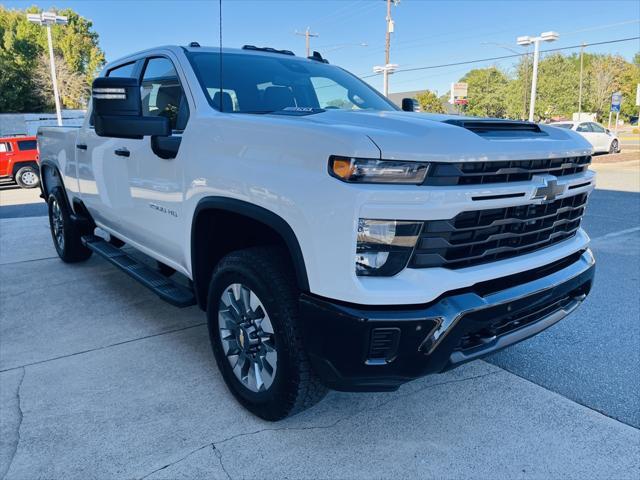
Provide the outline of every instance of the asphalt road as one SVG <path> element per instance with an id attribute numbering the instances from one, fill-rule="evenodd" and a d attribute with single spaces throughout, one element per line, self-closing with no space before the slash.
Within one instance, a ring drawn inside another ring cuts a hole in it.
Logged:
<path id="1" fill-rule="evenodd" d="M 584 222 L 599 265 L 593 293 L 576 313 L 536 337 L 493 356 L 448 373 L 415 381 L 390 394 L 330 394 L 321 404 L 307 412 L 276 424 L 262 422 L 241 409 L 227 392 L 212 360 L 202 313 L 195 308 L 176 310 L 97 257 L 79 265 L 65 265 L 56 258 L 49 235 L 44 204 L 33 191 L 0 190 L 0 479 L 53 478 L 379 478 L 398 477 L 553 478 L 638 478 L 640 474 L 640 299 L 640 189 L 636 187 L 640 172 L 637 165 L 596 167 L 604 189 L 595 190 Z"/>

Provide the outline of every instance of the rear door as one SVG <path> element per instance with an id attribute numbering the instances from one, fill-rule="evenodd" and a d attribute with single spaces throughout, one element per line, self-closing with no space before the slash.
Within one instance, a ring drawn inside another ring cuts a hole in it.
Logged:
<path id="1" fill-rule="evenodd" d="M 590 122 L 590 126 L 593 133 L 594 138 L 594 142 L 596 142 L 597 146 L 596 148 L 600 151 L 608 151 L 609 149 L 611 138 L 607 133 L 605 129 L 600 125 L 594 122 Z"/>
<path id="2" fill-rule="evenodd" d="M 584 122 L 577 125 L 576 132 L 580 133 L 592 146 L 595 152 L 599 150 L 598 141 L 597 135 L 592 131 L 590 122 Z"/>

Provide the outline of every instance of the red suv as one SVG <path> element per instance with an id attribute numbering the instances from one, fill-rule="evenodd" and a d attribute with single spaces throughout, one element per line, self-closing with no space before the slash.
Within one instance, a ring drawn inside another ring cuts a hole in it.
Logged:
<path id="1" fill-rule="evenodd" d="M 36 136 L 13 136 L 9 137 L 0 137 L 0 184 L 6 183 L 14 181 L 22 188 L 33 188 L 38 186 L 40 182 L 40 175 L 38 162 L 39 158 L 36 139 Z"/>

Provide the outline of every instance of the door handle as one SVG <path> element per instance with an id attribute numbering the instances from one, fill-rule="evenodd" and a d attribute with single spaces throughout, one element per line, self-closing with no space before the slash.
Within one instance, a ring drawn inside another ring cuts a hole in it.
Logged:
<path id="1" fill-rule="evenodd" d="M 76 148 L 82 150 L 87 150 L 87 145 L 85 144 L 76 144 Z"/>
<path id="2" fill-rule="evenodd" d="M 125 157 L 129 157 L 130 156 L 130 152 L 128 149 L 124 148 L 119 148 L 114 151 L 115 154 L 119 156 Z"/>

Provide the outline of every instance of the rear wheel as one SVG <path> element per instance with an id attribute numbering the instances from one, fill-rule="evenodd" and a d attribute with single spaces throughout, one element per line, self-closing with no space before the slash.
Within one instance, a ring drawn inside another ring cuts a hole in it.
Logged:
<path id="1" fill-rule="evenodd" d="M 37 187 L 40 183 L 39 172 L 32 166 L 24 166 L 17 171 L 15 176 L 15 180 L 18 185 L 22 188 L 29 189 Z"/>
<path id="2" fill-rule="evenodd" d="M 312 370 L 303 347 L 298 326 L 297 291 L 287 257 L 279 248 L 257 247 L 228 254 L 220 263 L 214 272 L 209 290 L 207 315 L 211 344 L 219 368 L 228 387 L 239 402 L 250 411 L 263 419 L 275 421 L 309 408 L 323 398 L 328 390 L 319 381 Z"/>
<path id="3" fill-rule="evenodd" d="M 611 143 L 609 151 L 610 154 L 618 153 L 619 151 L 619 145 L 618 140 L 616 140 L 614 139 Z"/>
<path id="4" fill-rule="evenodd" d="M 64 192 L 60 187 L 56 187 L 51 192 L 48 199 L 48 210 L 51 233 L 54 245 L 59 256 L 62 260 L 68 263 L 73 263 L 83 261 L 91 257 L 92 251 L 83 245 L 81 239 L 82 234 L 77 226 L 71 219 Z"/>

